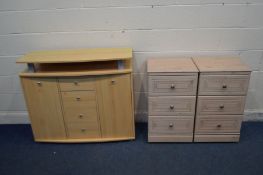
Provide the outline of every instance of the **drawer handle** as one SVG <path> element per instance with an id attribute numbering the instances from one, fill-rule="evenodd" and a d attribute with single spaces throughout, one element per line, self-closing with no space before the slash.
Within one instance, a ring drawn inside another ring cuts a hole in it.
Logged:
<path id="1" fill-rule="evenodd" d="M 223 104 L 219 106 L 220 109 L 224 109 L 224 105 Z"/>
<path id="2" fill-rule="evenodd" d="M 77 81 L 75 81 L 74 84 L 77 85 L 80 83 Z"/>
<path id="3" fill-rule="evenodd" d="M 81 132 L 85 132 L 87 130 L 83 128 L 82 127 Z"/>
<path id="4" fill-rule="evenodd" d="M 175 89 L 175 85 L 173 83 L 170 88 L 173 89 Z"/>
<path id="5" fill-rule="evenodd" d="M 226 83 L 225 85 L 224 83 L 222 86 L 223 89 L 226 89 L 227 87 Z"/>
<path id="6" fill-rule="evenodd" d="M 170 123 L 169 126 L 171 128 L 174 126 L 173 123 Z"/>
<path id="7" fill-rule="evenodd" d="M 79 114 L 79 118 L 82 119 L 83 118 L 83 114 Z"/>
<path id="8" fill-rule="evenodd" d="M 174 109 L 174 105 L 170 105 L 170 109 Z"/>
<path id="9" fill-rule="evenodd" d="M 40 86 L 43 84 L 41 82 L 37 82 L 37 85 Z"/>
<path id="10" fill-rule="evenodd" d="M 115 80 L 111 80 L 111 83 L 114 84 L 115 84 L 116 81 Z"/>
<path id="11" fill-rule="evenodd" d="M 79 101 L 80 101 L 80 97 L 76 97 L 76 100 Z"/>
<path id="12" fill-rule="evenodd" d="M 217 128 L 221 128 L 222 126 L 223 125 L 219 124 L 218 123 Z"/>

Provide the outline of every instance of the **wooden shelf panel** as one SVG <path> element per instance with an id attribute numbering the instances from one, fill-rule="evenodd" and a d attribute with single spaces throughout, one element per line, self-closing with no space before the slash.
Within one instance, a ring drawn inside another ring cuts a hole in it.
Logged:
<path id="1" fill-rule="evenodd" d="M 101 70 L 83 71 L 76 71 L 72 72 L 68 71 L 63 71 L 55 72 L 57 71 L 51 72 L 29 72 L 25 71 L 20 73 L 19 75 L 22 77 L 63 77 L 78 76 L 95 75 L 103 75 L 116 74 L 131 73 L 132 71 L 132 69 L 119 69 L 121 70 L 115 69 L 111 69 L 113 70 Z"/>
<path id="2" fill-rule="evenodd" d="M 94 48 L 92 49 L 85 49 L 65 50 L 43 51 L 37 51 L 29 53 L 17 60 L 17 63 L 67 63 L 82 62 L 103 61 L 118 60 L 122 60 L 131 59 L 132 57 L 132 49 L 130 48 Z"/>

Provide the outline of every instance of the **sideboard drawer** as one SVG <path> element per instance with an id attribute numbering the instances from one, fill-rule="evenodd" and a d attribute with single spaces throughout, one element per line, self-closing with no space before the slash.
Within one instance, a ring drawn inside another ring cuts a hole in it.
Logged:
<path id="1" fill-rule="evenodd" d="M 86 108 L 76 107 L 76 109 L 72 109 L 66 108 L 64 110 L 64 117 L 66 122 L 94 122 L 98 120 L 97 109 L 95 108 Z"/>
<path id="2" fill-rule="evenodd" d="M 249 79 L 249 75 L 203 75 L 201 74 L 199 82 L 199 95 L 246 95 L 248 87 Z"/>
<path id="3" fill-rule="evenodd" d="M 197 110 L 197 114 L 239 114 L 243 114 L 245 102 L 245 97 L 243 96 L 200 96 L 198 97 Z"/>
<path id="4" fill-rule="evenodd" d="M 196 123 L 195 132 L 200 134 L 201 133 L 239 133 L 240 131 L 242 120 L 242 116 L 237 115 L 239 116 L 232 115 L 228 116 L 222 115 L 224 116 L 198 116 L 196 120 Z"/>
<path id="5" fill-rule="evenodd" d="M 82 90 L 95 90 L 95 85 L 94 78 L 59 78 L 59 84 L 61 91 L 65 91 Z"/>
<path id="6" fill-rule="evenodd" d="M 195 97 L 193 96 L 177 96 L 173 97 L 161 96 L 159 97 L 149 97 L 149 115 L 173 115 L 171 116 L 180 115 L 184 115 L 193 116 L 195 112 Z"/>
<path id="7" fill-rule="evenodd" d="M 180 117 L 176 117 L 168 116 L 170 117 L 164 116 L 150 116 L 149 119 L 149 133 L 152 134 L 156 135 L 169 134 L 188 133 L 193 133 L 193 131 L 194 117 Z"/>
<path id="8" fill-rule="evenodd" d="M 197 82 L 197 75 L 195 76 L 149 76 L 149 94 L 154 95 L 194 95 L 196 94 Z"/>
<path id="9" fill-rule="evenodd" d="M 67 125 L 68 137 L 71 138 L 79 139 L 84 138 L 97 138 L 101 137 L 100 129 L 99 126 L 98 122 L 77 122 L 79 123 L 75 122 L 77 123 L 67 123 Z"/>

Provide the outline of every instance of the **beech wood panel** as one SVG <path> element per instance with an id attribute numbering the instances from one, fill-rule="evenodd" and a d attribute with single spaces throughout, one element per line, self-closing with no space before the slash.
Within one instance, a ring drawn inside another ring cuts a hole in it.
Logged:
<path id="1" fill-rule="evenodd" d="M 213 114 L 243 114 L 245 102 L 245 97 L 243 96 L 199 96 L 198 98 L 197 109 L 197 113 L 198 115 Z"/>
<path id="2" fill-rule="evenodd" d="M 35 140 L 56 139 L 66 139 L 66 134 L 62 112 L 62 107 L 61 105 L 57 79 L 41 78 L 21 78 L 21 80 L 23 87 L 25 97 L 33 131 Z"/>
<path id="3" fill-rule="evenodd" d="M 65 91 L 82 90 L 95 90 L 95 83 L 94 78 L 86 78 L 88 77 L 79 78 L 73 77 L 75 78 L 59 78 L 59 84 L 61 91 Z"/>
<path id="4" fill-rule="evenodd" d="M 149 94 L 152 95 L 196 95 L 197 81 L 197 74 L 194 76 L 169 76 L 165 75 L 161 76 L 149 76 L 148 82 L 149 86 Z"/>
<path id="5" fill-rule="evenodd" d="M 149 114 L 150 116 L 159 115 L 168 115 L 173 116 L 178 115 L 193 116 L 195 112 L 195 103 L 196 101 L 195 96 L 164 96 L 152 97 L 152 96 L 148 98 L 148 106 Z"/>
<path id="6" fill-rule="evenodd" d="M 199 79 L 199 95 L 246 95 L 248 87 L 249 79 L 250 75 L 201 75 Z"/>
<path id="7" fill-rule="evenodd" d="M 99 108 L 99 113 L 101 125 L 102 136 L 103 138 L 122 137 L 135 137 L 134 128 L 133 103 L 132 97 L 131 80 L 131 74 L 124 74 L 122 75 L 102 76 L 97 78 L 96 83 Z"/>

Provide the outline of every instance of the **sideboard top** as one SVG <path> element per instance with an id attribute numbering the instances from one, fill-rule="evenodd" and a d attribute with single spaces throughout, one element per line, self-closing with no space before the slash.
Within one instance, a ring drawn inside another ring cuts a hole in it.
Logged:
<path id="1" fill-rule="evenodd" d="M 191 58 L 162 58 L 158 59 L 149 59 L 147 63 L 147 71 L 150 73 L 166 73 L 189 72 L 198 72 L 198 70 Z"/>
<path id="2" fill-rule="evenodd" d="M 65 63 L 84 62 L 101 61 L 120 60 L 131 59 L 132 57 L 132 49 L 130 48 L 94 48 L 90 49 L 86 49 L 64 50 L 42 51 L 36 51 L 29 53 L 17 60 L 17 63 Z"/>
<path id="3" fill-rule="evenodd" d="M 198 68 L 200 72 L 217 72 L 236 71 L 250 71 L 249 67 L 245 64 L 241 62 L 240 58 L 236 57 L 194 57 L 193 60 Z"/>

